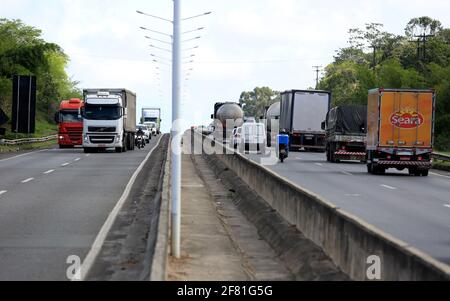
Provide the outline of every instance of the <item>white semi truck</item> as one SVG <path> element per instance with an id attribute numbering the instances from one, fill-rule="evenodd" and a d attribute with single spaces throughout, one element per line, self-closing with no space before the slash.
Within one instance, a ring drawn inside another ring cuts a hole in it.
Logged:
<path id="1" fill-rule="evenodd" d="M 125 89 L 85 89 L 83 92 L 84 96 L 85 106 L 83 110 L 83 148 L 86 153 L 113 148 L 119 153 L 129 150 L 134 150 L 135 144 L 136 120 L 136 94 Z"/>
<path id="2" fill-rule="evenodd" d="M 159 108 L 143 108 L 142 110 L 142 114 L 141 123 L 150 127 L 152 131 L 152 132 L 155 136 L 160 134 L 161 130 L 161 109 Z"/>

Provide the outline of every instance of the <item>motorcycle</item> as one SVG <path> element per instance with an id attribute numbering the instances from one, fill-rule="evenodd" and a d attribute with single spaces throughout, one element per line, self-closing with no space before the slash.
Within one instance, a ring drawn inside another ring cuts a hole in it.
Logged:
<path id="1" fill-rule="evenodd" d="M 138 149 L 145 148 L 145 134 L 143 133 L 137 132 L 135 135 L 135 144 Z"/>
<path id="2" fill-rule="evenodd" d="M 282 134 L 278 135 L 278 142 L 279 158 L 282 164 L 284 161 L 284 160 L 288 158 L 289 154 L 289 135 L 285 134 Z"/>

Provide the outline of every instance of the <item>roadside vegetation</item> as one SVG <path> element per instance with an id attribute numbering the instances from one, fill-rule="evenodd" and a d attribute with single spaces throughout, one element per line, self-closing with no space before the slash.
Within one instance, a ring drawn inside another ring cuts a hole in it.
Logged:
<path id="1" fill-rule="evenodd" d="M 333 91 L 334 105 L 353 103 L 354 104 L 367 104 L 367 91 L 377 87 L 392 88 L 435 89 L 437 93 L 436 108 L 436 145 L 436 149 L 443 151 L 450 151 L 450 28 L 444 28 L 439 20 L 434 20 L 428 17 L 413 18 L 406 26 L 404 35 L 397 35 L 384 31 L 382 24 L 375 23 L 369 24 L 363 29 L 350 29 L 348 47 L 342 48 L 337 51 L 334 62 L 325 68 L 325 73 L 317 88 Z"/>
<path id="2" fill-rule="evenodd" d="M 333 106 L 345 104 L 367 104 L 368 90 L 381 87 L 388 88 L 432 89 L 437 91 L 435 132 L 436 138 L 435 148 L 439 151 L 450 151 L 450 28 L 444 28 L 439 20 L 435 20 L 428 17 L 413 18 L 406 26 L 404 35 L 395 35 L 384 30 L 383 24 L 373 23 L 369 24 L 363 29 L 350 29 L 348 46 L 337 50 L 334 61 L 325 68 L 323 77 L 316 88 L 331 91 L 333 95 Z M 261 87 L 241 94 L 240 101 L 247 115 L 258 117 L 264 114 L 264 108 L 279 100 L 279 93 L 267 87 Z"/>
<path id="3" fill-rule="evenodd" d="M 64 52 L 62 48 L 56 44 L 47 42 L 42 39 L 42 31 L 27 25 L 18 20 L 0 19 L 0 107 L 10 119 L 12 106 L 12 77 L 15 75 L 35 75 L 37 78 L 37 101 L 36 124 L 36 133 L 32 135 L 17 134 L 17 138 L 37 137 L 48 136 L 57 132 L 57 127 L 54 123 L 53 118 L 61 100 L 81 96 L 81 92 L 77 87 L 77 82 L 72 80 L 66 72 L 66 68 L 69 62 L 69 58 Z M 6 139 L 16 139 L 16 134 L 10 132 L 11 125 L 9 123 L 3 126 L 7 129 Z"/>
<path id="4" fill-rule="evenodd" d="M 69 62 L 69 58 L 64 52 L 62 48 L 56 44 L 43 41 L 41 30 L 25 24 L 18 20 L 0 19 L 0 107 L 9 118 L 9 122 L 3 126 L 6 130 L 6 135 L 2 138 L 9 139 L 34 138 L 52 135 L 57 133 L 57 125 L 52 120 L 61 100 L 81 96 L 81 92 L 77 87 L 77 82 L 72 80 L 66 72 L 66 68 Z M 31 135 L 11 133 L 12 87 L 12 79 L 13 75 L 35 75 L 37 79 L 37 100 L 36 123 L 36 132 Z M 55 144 L 54 140 L 53 142 L 40 143 L 20 146 L 20 150 L 40 148 Z M 0 152 L 17 151 L 18 147 L 4 146 L 0 146 Z"/>

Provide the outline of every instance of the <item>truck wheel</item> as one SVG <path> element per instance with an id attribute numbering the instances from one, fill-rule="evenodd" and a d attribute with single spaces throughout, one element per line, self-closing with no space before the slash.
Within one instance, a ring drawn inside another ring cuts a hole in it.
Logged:
<path id="1" fill-rule="evenodd" d="M 89 153 L 92 151 L 88 148 L 84 148 L 84 153 Z"/>
<path id="2" fill-rule="evenodd" d="M 429 175 L 429 170 L 424 170 L 426 171 L 422 171 L 421 175 L 424 177 L 428 177 Z"/>
<path id="3" fill-rule="evenodd" d="M 123 150 L 122 147 L 116 147 L 115 149 L 116 153 L 122 153 Z"/>

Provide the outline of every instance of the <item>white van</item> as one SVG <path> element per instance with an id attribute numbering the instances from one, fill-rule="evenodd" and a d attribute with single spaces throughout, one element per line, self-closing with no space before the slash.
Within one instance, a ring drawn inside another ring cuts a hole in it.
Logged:
<path id="1" fill-rule="evenodd" d="M 238 146 L 241 151 L 256 151 L 260 152 L 265 153 L 266 138 L 265 127 L 264 123 L 245 123 L 242 127 L 234 129 L 231 141 L 231 145 L 237 150 Z"/>

